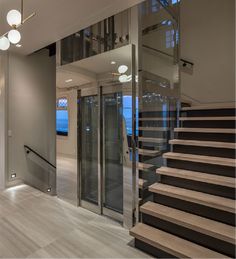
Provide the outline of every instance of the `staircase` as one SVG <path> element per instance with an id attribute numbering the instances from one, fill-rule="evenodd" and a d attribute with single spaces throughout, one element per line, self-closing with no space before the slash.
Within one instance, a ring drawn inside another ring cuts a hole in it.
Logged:
<path id="1" fill-rule="evenodd" d="M 172 147 L 171 151 L 162 155 L 166 160 L 166 166 L 157 169 L 158 181 L 147 188 L 153 195 L 153 200 L 144 203 L 140 208 L 142 221 L 130 230 L 130 234 L 135 238 L 135 246 L 140 249 L 158 258 L 182 257 L 197 258 L 218 258 L 235 257 L 235 135 L 235 106 L 230 106 L 199 106 L 182 108 L 180 119 L 181 127 L 175 129 L 175 139 L 169 141 Z"/>

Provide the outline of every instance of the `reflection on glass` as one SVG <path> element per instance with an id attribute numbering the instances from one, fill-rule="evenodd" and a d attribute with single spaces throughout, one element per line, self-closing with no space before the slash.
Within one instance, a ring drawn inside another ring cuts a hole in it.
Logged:
<path id="1" fill-rule="evenodd" d="M 57 135 L 68 136 L 68 111 L 66 110 L 57 110 L 56 113 L 56 127 Z"/>
<path id="2" fill-rule="evenodd" d="M 56 119 L 56 127 L 57 135 L 66 136 L 68 136 L 69 124 L 68 106 L 68 102 L 67 98 L 63 98 L 65 97 L 61 98 L 58 98 L 57 101 Z"/>
<path id="3" fill-rule="evenodd" d="M 124 96 L 123 97 L 123 115 L 125 120 L 126 126 L 127 136 L 132 136 L 132 96 L 128 95 Z M 138 135 L 138 97 L 136 97 L 136 131 L 136 135 Z"/>
<path id="4" fill-rule="evenodd" d="M 98 127 L 98 98 L 99 97 L 95 96 L 82 97 L 81 109 L 82 121 L 82 136 L 81 141 L 82 141 L 81 145 L 82 151 L 81 155 L 82 159 L 81 171 L 82 183 L 81 187 L 82 189 L 82 200 L 88 201 L 93 203 L 98 204 L 98 135 L 97 131 Z"/>
<path id="5" fill-rule="evenodd" d="M 107 94 L 103 96 L 104 110 L 104 161 L 105 178 L 104 181 L 104 190 L 105 194 L 104 201 L 104 205 L 105 207 L 116 211 L 122 213 L 123 211 L 123 143 L 122 138 L 123 132 L 122 121 L 123 123 L 122 106 L 122 93 L 114 93 L 112 94 Z"/>

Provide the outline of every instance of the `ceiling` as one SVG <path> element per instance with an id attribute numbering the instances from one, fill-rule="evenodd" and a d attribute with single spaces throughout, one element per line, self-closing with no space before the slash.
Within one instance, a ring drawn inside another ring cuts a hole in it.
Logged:
<path id="1" fill-rule="evenodd" d="M 106 18 L 130 7 L 142 1 L 143 0 L 24 0 L 25 9 L 24 12 L 26 17 L 33 12 L 36 11 L 36 16 L 26 23 L 19 29 L 22 35 L 21 48 L 16 48 L 15 46 L 11 46 L 11 50 L 25 55 L 29 54 L 63 38 L 79 30 Z M 0 0 L 0 35 L 4 34 L 10 28 L 6 21 L 7 12 L 11 9 L 16 9 L 20 10 L 20 0 Z"/>
<path id="2" fill-rule="evenodd" d="M 113 77 L 112 73 L 118 73 L 118 67 L 121 65 L 127 65 L 129 69 L 126 73 L 127 75 L 131 74 L 131 63 L 132 57 L 131 44 L 123 47 L 113 50 L 81 60 L 57 68 L 57 88 L 67 88 L 84 85 L 89 83 L 96 82 L 99 77 L 112 78 L 118 80 L 118 75 Z M 112 60 L 116 64 L 111 64 Z M 70 83 L 65 81 L 70 80 Z"/>

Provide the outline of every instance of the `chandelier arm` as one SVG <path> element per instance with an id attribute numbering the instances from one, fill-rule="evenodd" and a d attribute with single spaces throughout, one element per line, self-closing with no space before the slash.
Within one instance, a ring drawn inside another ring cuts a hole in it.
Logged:
<path id="1" fill-rule="evenodd" d="M 8 34 L 10 30 L 8 31 L 2 35 L 1 34 L 0 38 L 2 38 Z"/>
<path id="2" fill-rule="evenodd" d="M 33 13 L 28 16 L 28 17 L 23 20 L 21 24 L 16 27 L 19 27 L 29 20 L 29 19 L 33 18 L 36 14 L 36 12 L 33 12 Z"/>
<path id="3" fill-rule="evenodd" d="M 21 24 L 23 24 L 24 16 L 24 2 L 23 1 L 25 0 L 21 0 Z"/>

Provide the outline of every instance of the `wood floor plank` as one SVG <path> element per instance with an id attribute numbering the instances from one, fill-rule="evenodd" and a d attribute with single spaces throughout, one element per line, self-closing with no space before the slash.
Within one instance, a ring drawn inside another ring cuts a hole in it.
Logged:
<path id="1" fill-rule="evenodd" d="M 149 186 L 149 191 L 155 193 L 164 195 L 175 198 L 180 199 L 198 204 L 199 204 L 217 209 L 225 211 L 232 213 L 235 213 L 235 201 L 231 199 L 225 198 L 218 196 L 213 195 L 195 191 L 163 184 L 159 183 L 152 184 L 154 185 Z"/>
<path id="2" fill-rule="evenodd" d="M 162 167 L 158 169 L 157 168 L 157 173 L 161 175 L 171 176 L 173 177 L 191 180 L 196 181 L 213 184 L 232 188 L 236 188 L 236 185 L 235 178 L 222 176 L 221 175 L 209 174 L 206 173 L 193 171 L 180 169 L 167 167 Z"/>
<path id="3" fill-rule="evenodd" d="M 0 258 L 113 258 L 149 258 L 150 256 L 129 245 L 133 238 L 129 234 L 128 230 L 122 227 L 120 223 L 103 216 L 93 213 L 80 207 L 74 206 L 56 197 L 52 197 L 26 185 L 22 185 L 5 190 L 0 192 Z M 8 209 L 2 213 L 2 208 Z"/>
<path id="4" fill-rule="evenodd" d="M 173 208 L 152 202 L 149 201 L 140 207 L 141 212 L 164 220 L 201 233 L 233 244 L 235 243 L 235 227 L 219 222 L 186 212 Z"/>
<path id="5" fill-rule="evenodd" d="M 235 159 L 219 157 L 208 156 L 198 155 L 188 154 L 182 153 L 168 152 L 164 154 L 163 153 L 163 157 L 167 159 L 172 159 L 177 160 L 194 162 L 201 163 L 211 164 L 220 165 L 224 166 L 235 167 Z"/>
<path id="6" fill-rule="evenodd" d="M 166 252 L 179 258 L 226 258 L 223 255 L 203 247 L 195 244 L 191 242 L 178 237 L 160 230 L 147 225 L 142 223 L 138 223 L 135 227 L 130 230 L 130 234 L 134 237 L 150 245 Z"/>

